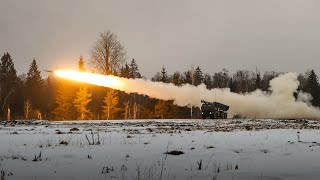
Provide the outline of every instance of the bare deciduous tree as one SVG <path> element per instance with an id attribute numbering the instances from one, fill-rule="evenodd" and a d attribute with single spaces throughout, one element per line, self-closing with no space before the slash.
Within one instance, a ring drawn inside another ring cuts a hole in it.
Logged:
<path id="1" fill-rule="evenodd" d="M 121 66 L 125 60 L 126 58 L 126 53 L 124 48 L 120 43 L 115 34 L 108 30 L 104 32 L 100 33 L 99 37 L 96 42 L 92 50 L 91 51 L 91 61 L 94 66 L 100 71 L 105 74 L 111 74 L 115 72 L 118 72 Z"/>
<path id="2" fill-rule="evenodd" d="M 41 120 L 42 119 L 42 115 L 40 111 L 38 109 L 37 112 L 38 120 Z"/>
<path id="3" fill-rule="evenodd" d="M 137 102 L 135 101 L 133 105 L 133 119 L 137 119 L 138 117 L 138 107 L 139 109 Z"/>
<path id="4" fill-rule="evenodd" d="M 129 110 L 130 102 L 128 101 L 126 101 L 122 104 L 124 104 L 125 110 L 125 114 L 124 119 L 127 120 L 129 116 L 129 114 L 130 108 Z"/>
<path id="5" fill-rule="evenodd" d="M 27 119 L 29 119 L 29 115 L 32 109 L 30 100 L 28 99 L 26 99 L 24 103 L 24 109 L 25 119 L 29 120 Z"/>

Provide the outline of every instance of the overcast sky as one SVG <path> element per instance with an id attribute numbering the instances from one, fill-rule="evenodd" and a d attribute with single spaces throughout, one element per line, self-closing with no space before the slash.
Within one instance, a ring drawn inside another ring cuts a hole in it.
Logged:
<path id="1" fill-rule="evenodd" d="M 320 47 L 320 0 L 314 0 L 185 0 L 177 1 L 171 0 L 117 0 L 111 1 L 104 0 L 0 0 L 0 53 L 9 52 L 12 56 L 19 74 L 26 73 L 33 58 L 35 57 L 41 70 L 59 67 L 75 67 L 81 53 L 85 59 L 89 60 L 89 52 L 98 36 L 99 32 L 110 30 L 118 35 L 120 42 L 124 45 L 127 52 L 128 61 L 135 58 L 143 75 L 150 78 L 165 65 L 170 74 L 177 70 L 184 71 L 193 66 L 200 66 L 204 72 L 213 73 L 225 68 L 233 72 L 239 69 L 247 69 L 255 71 L 256 66 L 261 71 L 290 71 L 301 72 L 313 68 L 319 73 Z"/>

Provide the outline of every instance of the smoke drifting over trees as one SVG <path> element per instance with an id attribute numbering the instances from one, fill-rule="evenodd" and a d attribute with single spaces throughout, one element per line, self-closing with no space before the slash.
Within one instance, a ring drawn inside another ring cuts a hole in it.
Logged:
<path id="1" fill-rule="evenodd" d="M 89 74 L 88 81 L 84 80 L 82 81 L 90 83 L 90 79 L 99 78 L 100 82 L 95 82 L 96 85 L 112 88 L 129 93 L 137 93 L 141 95 L 146 95 L 152 98 L 168 101 L 173 100 L 174 104 L 182 107 L 186 106 L 190 107 L 194 106 L 199 108 L 201 105 L 201 100 L 210 101 L 218 101 L 230 105 L 230 111 L 231 115 L 238 115 L 249 118 L 313 118 L 317 119 L 320 118 L 320 109 L 309 105 L 310 99 L 307 94 L 297 90 L 299 86 L 299 82 L 295 73 L 285 73 L 278 76 L 270 81 L 270 85 L 269 92 L 261 91 L 260 89 L 242 94 L 231 92 L 229 88 L 208 90 L 204 84 L 197 86 L 188 84 L 180 86 L 176 86 L 171 83 L 163 83 L 167 81 L 162 75 L 160 79 L 163 82 L 153 82 L 149 80 L 139 79 L 130 79 L 114 77 L 117 81 L 121 82 L 121 85 L 113 85 L 108 83 L 109 80 L 107 76 L 98 75 L 100 76 L 95 78 L 95 75 Z M 69 77 L 73 77 L 73 80 L 82 80 L 77 72 L 75 72 Z M 294 95 L 296 92 L 298 96 L 297 100 Z M 168 105 L 164 105 L 163 109 L 170 106 Z M 165 72 L 163 68 L 161 72 Z"/>
<path id="2" fill-rule="evenodd" d="M 165 66 L 159 68 L 159 72 L 155 72 L 154 77 L 150 80 L 143 78 L 139 71 L 138 60 L 132 59 L 126 63 L 125 50 L 118 40 L 116 35 L 109 31 L 101 33 L 91 52 L 91 60 L 86 60 L 81 56 L 78 61 L 79 66 L 74 68 L 83 71 L 88 71 L 86 61 L 97 67 L 93 71 L 117 76 L 126 85 L 114 90 L 107 88 L 65 80 L 49 74 L 45 80 L 41 75 L 35 59 L 31 61 L 29 72 L 25 75 L 17 76 L 14 66 L 14 61 L 8 52 L 1 57 L 0 68 L 0 87 L 1 119 L 47 119 L 51 120 L 122 119 L 179 118 L 200 118 L 201 112 L 199 108 L 202 100 L 221 102 L 230 106 L 229 117 L 236 115 L 249 118 L 309 118 L 316 119 L 320 118 L 319 108 L 320 104 L 320 87 L 317 75 L 312 70 L 303 74 L 274 72 L 267 72 L 261 73 L 257 70 L 253 71 L 241 70 L 231 73 L 225 69 L 220 72 L 203 72 L 201 67 L 187 69 L 183 72 L 168 73 Z"/>

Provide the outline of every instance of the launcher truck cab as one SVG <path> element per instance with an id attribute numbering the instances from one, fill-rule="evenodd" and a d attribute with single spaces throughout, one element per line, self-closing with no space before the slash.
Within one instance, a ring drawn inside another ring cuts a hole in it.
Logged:
<path id="1" fill-rule="evenodd" d="M 229 110 L 229 106 L 225 105 L 221 103 L 215 102 L 209 102 L 202 100 L 201 102 L 202 104 L 201 109 L 202 119 L 226 119 L 228 114 L 227 111 Z"/>

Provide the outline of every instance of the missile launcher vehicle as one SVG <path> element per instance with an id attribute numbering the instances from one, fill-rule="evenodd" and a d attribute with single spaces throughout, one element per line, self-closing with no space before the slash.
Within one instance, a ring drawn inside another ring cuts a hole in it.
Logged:
<path id="1" fill-rule="evenodd" d="M 202 100 L 201 102 L 202 104 L 201 109 L 202 119 L 226 119 L 227 117 L 228 112 L 227 111 L 229 110 L 229 106 L 218 102 L 209 102 Z"/>

